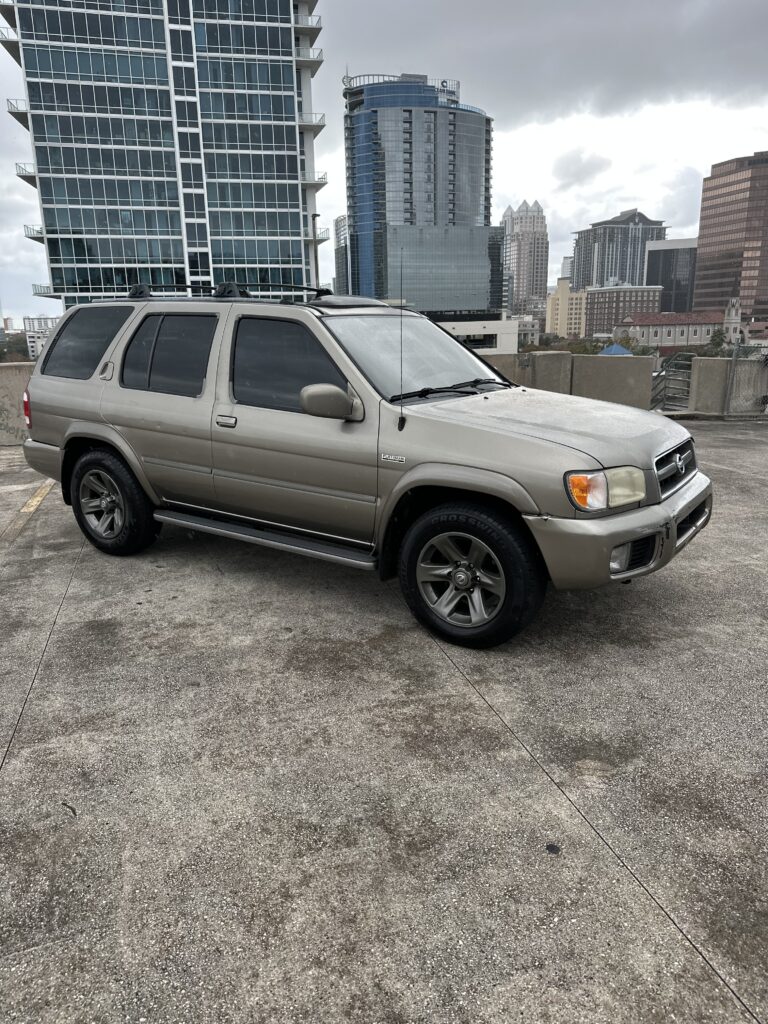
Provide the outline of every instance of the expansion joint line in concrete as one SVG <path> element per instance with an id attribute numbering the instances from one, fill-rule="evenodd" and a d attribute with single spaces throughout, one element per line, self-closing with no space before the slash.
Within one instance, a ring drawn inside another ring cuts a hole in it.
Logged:
<path id="1" fill-rule="evenodd" d="M 572 798 L 547 767 L 536 755 L 515 730 L 491 703 L 445 649 L 434 640 L 435 645 L 504 727 L 526 754 L 558 790 L 563 797 L 599 840 L 668 920 L 684 940 L 730 993 L 737 1004 L 756 1024 L 763 1024 L 762 1020 L 747 1004 L 692 938 L 687 933 L 616 849 Z"/>
<path id="2" fill-rule="evenodd" d="M 44 659 L 60 613 L 73 581 L 85 544 L 85 540 L 83 540 L 74 563 L 70 576 L 52 621 L 44 646 L 25 696 L 17 719 L 0 763 L 0 771 L 2 771 L 21 721 Z"/>

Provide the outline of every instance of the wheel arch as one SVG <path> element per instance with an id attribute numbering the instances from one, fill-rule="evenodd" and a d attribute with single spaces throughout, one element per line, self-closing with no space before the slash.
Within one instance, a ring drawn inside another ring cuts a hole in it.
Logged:
<path id="1" fill-rule="evenodd" d="M 64 441 L 61 471 L 61 485 L 63 501 L 67 504 L 71 504 L 70 493 L 71 476 L 78 459 L 86 452 L 96 450 L 108 451 L 123 459 L 134 475 L 147 496 L 156 506 L 162 503 L 149 482 L 137 454 L 119 433 L 109 426 L 90 423 L 76 424 L 75 422 L 67 433 Z"/>
<path id="2" fill-rule="evenodd" d="M 517 482 L 500 474 L 468 467 L 441 466 L 423 468 L 403 476 L 386 503 L 377 534 L 377 548 L 379 555 L 379 574 L 384 581 L 396 575 L 398 553 L 403 539 L 410 525 L 429 509 L 448 502 L 470 502 L 510 519 L 523 529 L 538 552 L 538 546 L 522 514 L 539 514 L 539 509 L 529 493 Z"/>

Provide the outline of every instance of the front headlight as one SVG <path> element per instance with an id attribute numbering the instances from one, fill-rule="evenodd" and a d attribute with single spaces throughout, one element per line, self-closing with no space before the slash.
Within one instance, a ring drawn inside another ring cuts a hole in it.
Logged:
<path id="1" fill-rule="evenodd" d="M 570 498 L 578 508 L 588 511 L 604 510 L 642 501 L 646 497 L 645 479 L 643 471 L 635 467 L 628 466 L 587 473 L 570 473 L 566 475 L 566 485 Z"/>

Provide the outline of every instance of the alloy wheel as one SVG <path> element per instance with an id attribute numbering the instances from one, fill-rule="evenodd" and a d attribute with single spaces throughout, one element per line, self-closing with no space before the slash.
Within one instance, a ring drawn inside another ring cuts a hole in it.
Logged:
<path id="1" fill-rule="evenodd" d="M 505 576 L 499 560 L 489 546 L 477 538 L 468 534 L 450 532 L 434 536 L 422 549 L 416 565 L 416 579 L 421 596 L 434 613 L 451 625 L 463 627 L 479 627 L 493 619 L 503 604 L 506 592 Z"/>
<path id="2" fill-rule="evenodd" d="M 100 469 L 91 469 L 84 475 L 79 488 L 79 498 L 80 508 L 92 532 L 101 539 L 110 540 L 118 536 L 122 530 L 125 522 L 125 507 L 123 497 L 115 480 L 106 472 Z"/>

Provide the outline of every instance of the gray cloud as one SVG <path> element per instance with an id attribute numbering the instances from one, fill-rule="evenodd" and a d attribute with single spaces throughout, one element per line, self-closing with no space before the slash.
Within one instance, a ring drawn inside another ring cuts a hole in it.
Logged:
<path id="1" fill-rule="evenodd" d="M 342 75 L 349 74 L 416 72 L 461 80 L 463 101 L 484 108 L 494 117 L 496 129 L 507 130 L 533 121 L 548 122 L 582 111 L 602 115 L 633 112 L 646 104 L 698 98 L 735 106 L 757 103 L 768 98 L 763 48 L 768 31 L 768 2 L 758 0 L 644 0 L 643 4 L 617 3 L 613 0 L 584 0 L 576 6 L 568 0 L 478 0 L 469 7 L 464 0 L 390 0 L 385 10 L 367 0 L 321 0 L 317 8 L 325 28 L 317 43 L 324 48 L 326 62 L 314 80 L 314 110 L 327 114 L 327 127 L 317 140 L 317 164 L 322 171 L 327 163 L 344 179 L 338 151 L 343 142 Z M 0 49 L 0 182 L 5 186 L 0 193 L 0 301 L 13 312 L 55 312 L 57 303 L 31 298 L 30 282 L 46 280 L 43 247 L 22 237 L 22 224 L 39 221 L 35 192 L 14 179 L 14 162 L 32 159 L 28 135 L 5 112 L 5 97 L 24 96 L 19 69 L 6 53 Z M 672 224 L 690 223 L 697 186 L 691 177 L 670 183 L 662 212 Z M 328 208 L 320 201 L 329 216 L 341 212 L 344 188 L 337 182 L 328 185 Z M 723 139 L 713 156 L 721 159 L 750 145 Z M 516 188 L 514 166 L 497 169 L 497 181 L 513 192 Z M 651 139 L 639 140 L 643 162 L 663 160 L 663 153 L 655 153 Z M 610 138 L 588 141 L 589 150 L 610 154 Z M 638 201 L 613 197 L 610 214 Z M 603 214 L 591 205 L 593 196 L 578 196 L 591 204 L 585 223 Z M 322 246 L 324 273 L 330 274 L 330 245 Z M 520 153 L 518 160 L 536 163 L 537 152 Z M 621 161 L 615 156 L 612 175 Z"/>
<path id="2" fill-rule="evenodd" d="M 579 111 L 614 115 L 649 103 L 701 98 L 742 105 L 768 98 L 768 77 L 765 73 L 764 42 L 768 32 L 768 4 L 763 0 L 644 0 L 643 4 L 600 0 L 586 0 L 576 5 L 567 0 L 479 0 L 468 6 L 465 0 L 390 0 L 385 11 L 362 0 L 327 0 L 317 7 L 325 26 L 319 42 L 325 49 L 326 63 L 315 80 L 316 108 L 329 113 L 329 126 L 320 138 L 320 148 L 335 149 L 341 140 L 341 79 L 347 68 L 351 74 L 416 72 L 461 80 L 463 101 L 486 109 L 501 130 L 532 121 L 547 121 Z"/>
<path id="3" fill-rule="evenodd" d="M 667 184 L 669 191 L 663 199 L 659 208 L 658 216 L 675 226 L 674 234 L 681 236 L 681 232 L 696 234 L 698 229 L 702 188 L 702 177 L 695 167 L 683 167 Z"/>
<path id="4" fill-rule="evenodd" d="M 606 157 L 595 154 L 585 154 L 583 149 L 575 148 L 557 158 L 553 166 L 553 173 L 558 183 L 558 190 L 564 191 L 576 186 L 588 184 L 602 172 L 611 166 L 611 160 Z"/>

